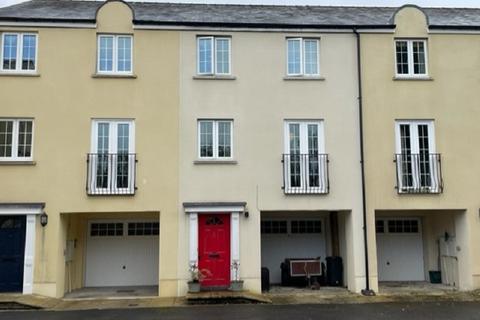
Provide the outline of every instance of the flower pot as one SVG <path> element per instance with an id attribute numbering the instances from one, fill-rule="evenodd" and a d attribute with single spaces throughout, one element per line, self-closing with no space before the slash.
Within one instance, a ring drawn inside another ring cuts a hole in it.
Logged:
<path id="1" fill-rule="evenodd" d="M 188 292 L 192 293 L 196 293 L 200 292 L 200 283 L 197 281 L 189 281 L 188 284 Z"/>
<path id="2" fill-rule="evenodd" d="M 243 281 L 239 280 L 241 281 L 231 281 L 230 286 L 230 290 L 233 291 L 242 291 L 243 289 Z"/>

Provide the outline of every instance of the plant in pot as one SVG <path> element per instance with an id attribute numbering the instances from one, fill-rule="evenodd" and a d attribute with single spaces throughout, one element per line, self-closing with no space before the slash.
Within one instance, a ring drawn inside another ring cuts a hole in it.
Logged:
<path id="1" fill-rule="evenodd" d="M 190 270 L 191 279 L 188 283 L 188 291 L 191 293 L 195 293 L 200 292 L 200 281 L 201 281 L 211 274 L 209 270 L 205 269 L 200 270 L 197 264 L 191 264 L 190 267 L 189 272 Z"/>
<path id="2" fill-rule="evenodd" d="M 233 278 L 230 285 L 230 290 L 235 291 L 242 291 L 243 289 L 243 280 L 240 280 L 240 276 L 239 271 L 240 264 L 239 262 L 235 260 L 232 264 L 233 276 Z"/>

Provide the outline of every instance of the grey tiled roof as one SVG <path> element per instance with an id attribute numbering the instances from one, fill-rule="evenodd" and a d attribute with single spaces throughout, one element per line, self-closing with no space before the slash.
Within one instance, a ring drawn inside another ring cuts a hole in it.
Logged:
<path id="1" fill-rule="evenodd" d="M 391 18 L 397 9 L 392 7 L 350 7 L 328 6 L 282 6 L 248 5 L 196 4 L 134 2 L 129 4 L 134 9 L 135 23 L 191 25 L 260 26 L 268 27 L 272 26 L 321 27 L 347 27 L 351 26 L 368 27 L 380 27 L 391 26 Z M 48 21 L 64 21 L 81 22 L 94 21 L 97 10 L 104 2 L 92 1 L 50 0 L 35 0 L 0 9 L 0 20 L 9 21 L 19 20 Z M 468 28 L 475 27 L 480 27 L 480 9 L 448 8 L 424 8 L 431 26 L 460 27 Z"/>

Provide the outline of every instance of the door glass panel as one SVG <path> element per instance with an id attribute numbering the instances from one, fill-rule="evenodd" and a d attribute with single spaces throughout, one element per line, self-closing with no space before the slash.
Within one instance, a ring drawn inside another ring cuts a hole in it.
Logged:
<path id="1" fill-rule="evenodd" d="M 117 188 L 128 188 L 129 168 L 129 124 L 118 124 L 117 146 L 116 173 L 116 182 Z"/>
<path id="2" fill-rule="evenodd" d="M 402 187 L 413 187 L 412 162 L 411 137 L 410 132 L 410 125 L 406 124 L 402 124 L 400 127 L 400 141 L 401 153 L 400 157 L 401 165 L 401 170 Z"/>
<path id="3" fill-rule="evenodd" d="M 110 128 L 109 123 L 98 123 L 97 149 L 98 157 L 97 161 L 96 176 L 96 188 L 108 188 L 109 164 L 109 130 Z"/>
<path id="4" fill-rule="evenodd" d="M 318 125 L 314 124 L 308 124 L 307 128 L 308 128 L 307 136 L 308 144 L 308 181 L 310 187 L 319 187 L 319 161 L 318 138 Z"/>
<path id="5" fill-rule="evenodd" d="M 300 124 L 289 124 L 289 145 L 290 151 L 289 149 L 290 155 L 290 187 L 301 187 L 301 169 L 300 138 Z"/>
<path id="6" fill-rule="evenodd" d="M 422 124 L 418 126 L 419 151 L 419 159 L 418 164 L 419 166 L 420 184 L 423 187 L 427 187 L 431 185 L 430 164 L 429 136 L 428 133 L 428 125 Z"/>

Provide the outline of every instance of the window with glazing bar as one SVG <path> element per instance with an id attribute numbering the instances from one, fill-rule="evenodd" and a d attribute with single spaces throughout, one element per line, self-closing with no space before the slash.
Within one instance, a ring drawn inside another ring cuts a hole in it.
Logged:
<path id="1" fill-rule="evenodd" d="M 1 71 L 10 72 L 36 72 L 37 66 L 37 35 L 30 33 L 2 33 L 1 67 Z"/>
<path id="2" fill-rule="evenodd" d="M 197 75 L 231 75 L 231 38 L 222 36 L 221 37 L 215 36 L 201 36 L 197 38 Z"/>
<path id="3" fill-rule="evenodd" d="M 97 73 L 105 73 L 132 74 L 132 47 L 133 37 L 129 35 L 98 35 L 98 42 L 97 65 Z"/>
<path id="4" fill-rule="evenodd" d="M 428 75 L 427 60 L 427 40 L 419 40 L 397 39 L 395 42 L 396 73 L 397 77 L 424 77 Z"/>
<path id="5" fill-rule="evenodd" d="M 0 161 L 28 161 L 32 160 L 33 142 L 33 120 L 27 119 L 0 119 Z"/>
<path id="6" fill-rule="evenodd" d="M 319 65 L 319 39 L 303 38 L 287 38 L 287 76 L 320 76 Z"/>
<path id="7" fill-rule="evenodd" d="M 233 134 L 233 121 L 229 120 L 199 120 L 198 123 L 198 155 L 200 159 L 230 159 L 234 156 L 232 154 Z"/>

